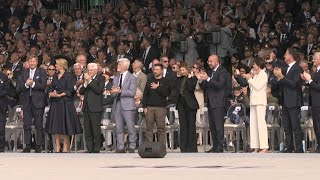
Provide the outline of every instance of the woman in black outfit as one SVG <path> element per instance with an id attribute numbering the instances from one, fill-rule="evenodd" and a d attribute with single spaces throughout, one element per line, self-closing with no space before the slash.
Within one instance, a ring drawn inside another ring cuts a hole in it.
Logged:
<path id="1" fill-rule="evenodd" d="M 180 66 L 180 72 L 181 76 L 177 78 L 177 83 L 178 101 L 176 105 L 178 112 L 179 116 L 180 132 L 180 148 L 181 152 L 197 152 L 196 126 L 196 114 L 199 106 L 194 93 L 196 85 L 198 80 L 197 77 L 191 74 L 187 63 L 182 62 Z"/>
<path id="2" fill-rule="evenodd" d="M 56 59 L 56 69 L 59 73 L 54 76 L 53 78 L 51 87 L 49 89 L 49 95 L 51 103 L 49 112 L 48 113 L 48 119 L 46 123 L 46 132 L 49 134 L 54 134 L 55 136 L 56 152 L 60 152 L 60 135 L 63 139 L 63 152 L 69 152 L 70 146 L 69 136 L 82 133 L 82 128 L 78 117 L 76 111 L 73 100 L 73 94 L 75 93 L 74 86 L 76 82 L 72 74 L 65 71 L 68 67 L 68 62 L 64 59 Z"/>

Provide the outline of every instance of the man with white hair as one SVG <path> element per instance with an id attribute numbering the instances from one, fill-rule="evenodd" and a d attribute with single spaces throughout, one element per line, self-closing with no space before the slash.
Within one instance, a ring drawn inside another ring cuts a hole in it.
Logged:
<path id="1" fill-rule="evenodd" d="M 117 147 L 116 153 L 125 153 L 126 150 L 130 153 L 134 153 L 134 150 L 136 146 L 136 138 L 137 140 L 136 132 L 134 126 L 135 124 L 134 120 L 136 108 L 134 98 L 136 94 L 137 87 L 136 82 L 136 77 L 128 71 L 130 65 L 130 61 L 126 58 L 119 59 L 117 67 L 118 75 L 115 76 L 113 82 L 113 87 L 111 90 L 111 92 L 115 97 L 113 105 L 114 115 L 116 123 L 116 127 Z M 126 124 L 128 130 L 129 138 L 128 147 L 127 149 L 124 146 L 124 124 Z"/>
<path id="2" fill-rule="evenodd" d="M 319 102 L 320 96 L 320 52 L 316 52 L 313 56 L 313 64 L 317 69 L 315 73 L 314 74 L 310 74 L 307 72 L 305 70 L 301 76 L 301 78 L 304 80 L 309 84 L 310 95 L 312 110 L 312 114 L 313 124 L 317 142 L 317 148 L 315 152 L 316 153 L 320 153 L 320 100 Z"/>
<path id="3" fill-rule="evenodd" d="M 85 55 L 81 54 L 77 56 L 76 59 L 76 63 L 80 63 L 84 68 L 87 66 L 87 57 Z"/>
<path id="4" fill-rule="evenodd" d="M 81 96 L 84 95 L 83 104 L 83 108 L 82 110 L 84 114 L 84 127 L 86 144 L 88 153 L 99 153 L 101 146 L 101 131 L 100 124 L 103 108 L 103 94 L 105 78 L 104 76 L 97 74 L 98 68 L 97 63 L 89 63 L 87 67 L 88 72 L 84 74 L 84 83 L 79 92 Z"/>

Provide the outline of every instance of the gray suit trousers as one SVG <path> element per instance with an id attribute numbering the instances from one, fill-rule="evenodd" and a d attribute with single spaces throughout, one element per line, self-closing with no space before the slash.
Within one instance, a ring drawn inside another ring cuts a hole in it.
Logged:
<path id="1" fill-rule="evenodd" d="M 116 127 L 117 149 L 120 150 L 124 149 L 124 125 L 126 124 L 129 137 L 129 140 L 128 147 L 132 149 L 135 149 L 136 145 L 136 141 L 137 137 L 136 135 L 134 118 L 135 112 L 134 110 L 124 110 L 121 105 L 121 102 L 117 100 L 115 108 L 115 113 L 114 115 L 116 123 Z"/>

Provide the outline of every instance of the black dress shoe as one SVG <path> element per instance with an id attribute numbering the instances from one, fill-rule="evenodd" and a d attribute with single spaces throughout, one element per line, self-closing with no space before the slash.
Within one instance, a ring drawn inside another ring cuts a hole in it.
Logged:
<path id="1" fill-rule="evenodd" d="M 292 153 L 293 152 L 292 148 L 286 148 L 281 151 L 279 152 L 282 153 Z"/>
<path id="2" fill-rule="evenodd" d="M 213 153 L 223 153 L 223 151 L 224 153 L 223 148 L 218 148 L 214 150 Z"/>
<path id="3" fill-rule="evenodd" d="M 4 149 L 0 149 L 0 153 L 4 152 Z"/>
<path id="4" fill-rule="evenodd" d="M 301 148 L 297 149 L 296 148 L 295 153 L 304 153 L 303 149 Z"/>
<path id="5" fill-rule="evenodd" d="M 35 150 L 35 153 L 41 153 L 42 151 L 42 146 L 37 146 Z"/>
<path id="6" fill-rule="evenodd" d="M 84 153 L 92 153 L 92 151 L 90 150 L 88 150 Z"/>
<path id="7" fill-rule="evenodd" d="M 93 150 L 92 153 L 100 153 L 100 150 Z"/>
<path id="8" fill-rule="evenodd" d="M 116 153 L 126 153 L 125 149 L 119 149 L 114 152 Z"/>
<path id="9" fill-rule="evenodd" d="M 213 153 L 216 149 L 217 148 L 212 148 L 209 150 L 204 152 L 209 153 Z"/>
<path id="10" fill-rule="evenodd" d="M 126 150 L 130 153 L 135 153 L 134 149 L 129 148 Z"/>
<path id="11" fill-rule="evenodd" d="M 31 150 L 30 147 L 25 147 L 22 152 L 23 153 L 30 153 Z"/>

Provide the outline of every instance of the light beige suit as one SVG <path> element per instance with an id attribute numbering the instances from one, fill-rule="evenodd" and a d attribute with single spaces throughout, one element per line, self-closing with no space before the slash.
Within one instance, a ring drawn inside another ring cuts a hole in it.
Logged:
<path id="1" fill-rule="evenodd" d="M 139 105 L 141 103 L 143 95 L 144 89 L 146 85 L 147 81 L 147 77 L 146 74 L 141 71 L 138 74 L 138 75 L 134 73 L 134 74 L 137 78 L 136 85 L 137 83 L 137 89 L 135 99 L 136 105 Z"/>
<path id="2" fill-rule="evenodd" d="M 267 100 L 267 95 L 266 91 L 268 80 L 267 74 L 263 70 L 259 70 L 261 71 L 253 77 L 254 78 L 248 80 L 250 91 L 250 140 L 251 148 L 256 149 L 268 149 L 268 138 L 267 127 L 265 119 Z"/>
<path id="3" fill-rule="evenodd" d="M 145 88 L 147 82 L 147 78 L 146 74 L 141 71 L 140 71 L 138 75 L 136 76 L 137 78 L 137 89 L 139 89 L 142 93 L 144 92 L 144 88 Z"/>
<path id="4" fill-rule="evenodd" d="M 203 120 L 200 116 L 204 114 L 204 94 L 202 89 L 199 84 L 199 80 L 196 85 L 194 93 L 197 101 L 199 105 L 199 109 L 197 110 L 196 117 L 196 125 L 201 125 L 203 124 Z M 203 131 L 199 132 L 198 140 L 198 144 L 202 145 L 202 135 Z"/>

